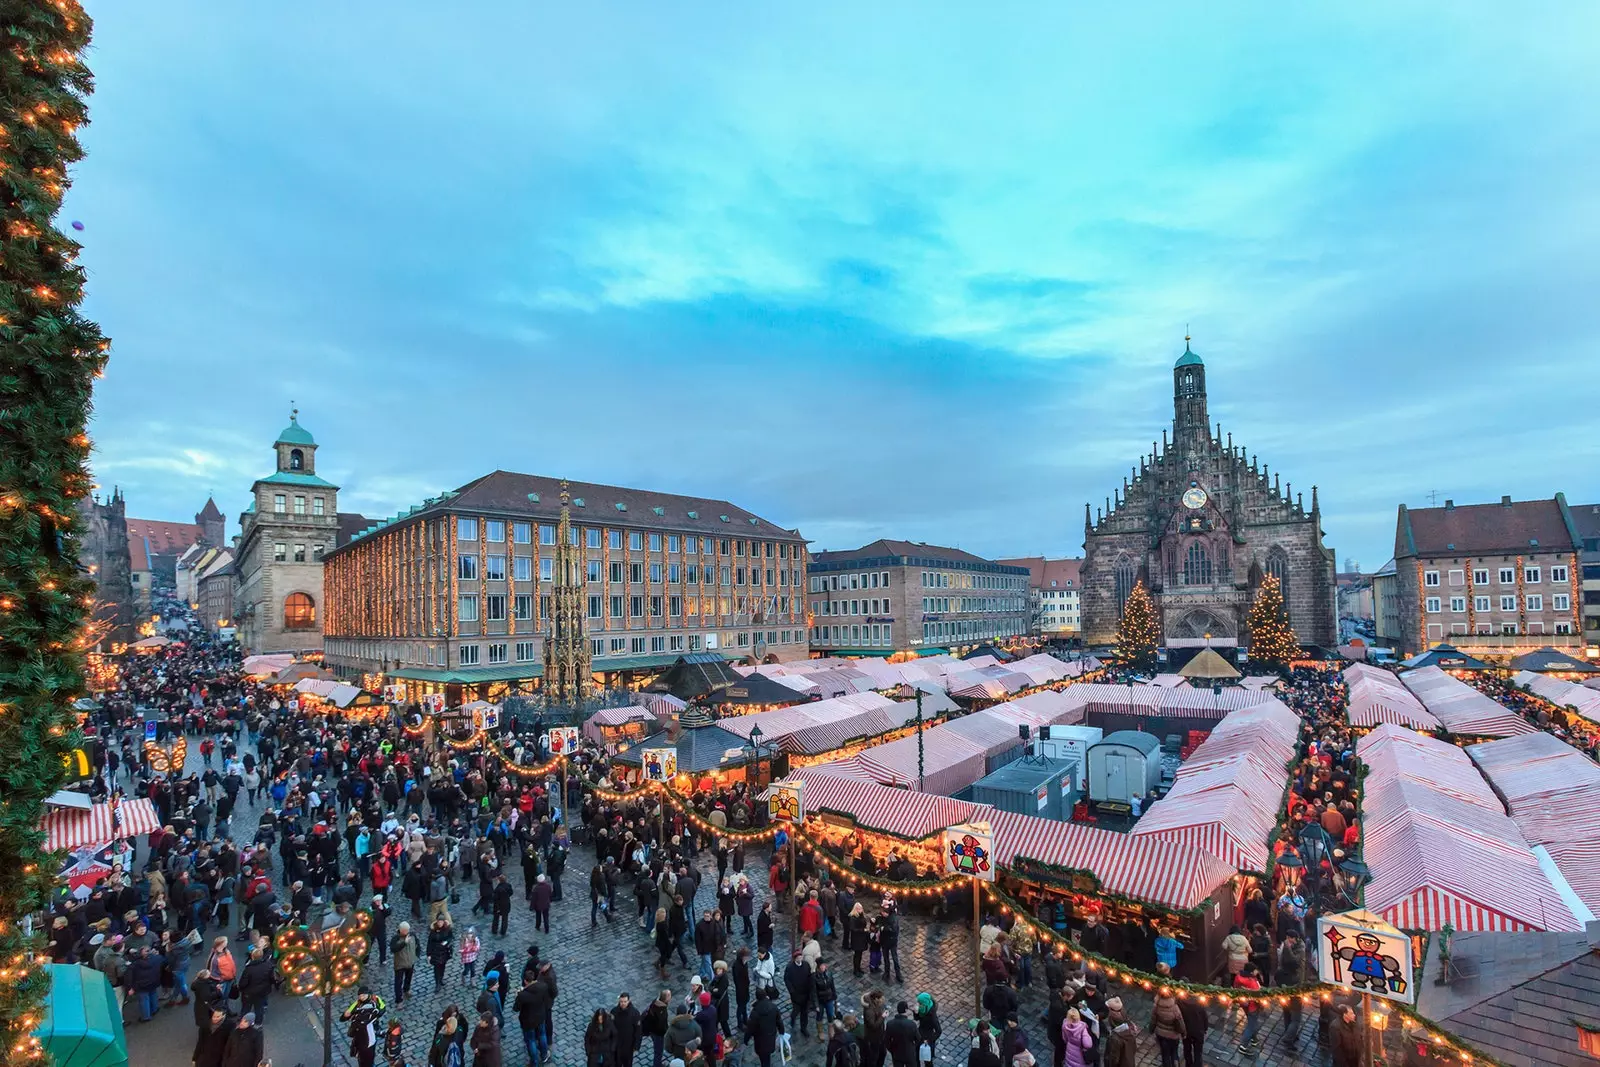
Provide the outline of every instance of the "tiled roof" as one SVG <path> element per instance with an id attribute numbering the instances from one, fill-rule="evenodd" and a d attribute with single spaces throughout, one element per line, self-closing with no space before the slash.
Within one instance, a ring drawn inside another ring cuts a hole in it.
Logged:
<path id="1" fill-rule="evenodd" d="M 258 480 L 259 483 L 276 484 L 312 488 L 321 488 L 334 489 L 338 487 L 316 475 L 300 472 L 279 471 Z"/>
<path id="2" fill-rule="evenodd" d="M 922 543 L 888 539 L 880 539 L 858 549 L 815 552 L 812 559 L 814 564 L 836 563 L 892 556 L 904 556 L 928 559 L 934 558 L 956 562 L 988 564 L 1005 561 L 992 561 L 959 549 Z"/>
<path id="3" fill-rule="evenodd" d="M 202 536 L 203 531 L 197 524 L 128 518 L 126 522 L 130 540 L 134 538 L 146 538 L 149 542 L 149 550 L 154 553 L 179 555 Z"/>
<path id="4" fill-rule="evenodd" d="M 1066 590 L 1079 588 L 1082 558 L 1062 558 L 1052 559 L 1041 556 L 997 559 L 996 563 L 1029 568 L 1029 586 L 1042 589 Z"/>
<path id="5" fill-rule="evenodd" d="M 1395 553 L 1397 557 L 1420 556 L 1516 553 L 1535 549 L 1545 551 L 1578 550 L 1580 543 L 1563 495 L 1558 493 L 1553 499 L 1512 502 L 1508 496 L 1496 504 L 1475 504 L 1413 509 L 1401 505 L 1398 512 Z"/>
<path id="6" fill-rule="evenodd" d="M 197 519 L 204 520 L 213 520 L 224 519 L 223 515 L 212 497 L 209 496 L 201 512 L 197 515 Z"/>
<path id="7" fill-rule="evenodd" d="M 142 537 L 134 537 L 130 535 L 128 541 L 130 560 L 130 568 L 132 572 L 146 571 L 150 570 L 149 558 L 146 549 L 146 540 Z"/>

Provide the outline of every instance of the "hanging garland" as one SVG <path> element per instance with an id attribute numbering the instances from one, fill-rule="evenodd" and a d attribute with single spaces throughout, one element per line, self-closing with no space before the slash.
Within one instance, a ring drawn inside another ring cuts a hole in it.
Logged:
<path id="1" fill-rule="evenodd" d="M 888 882 L 871 877 L 839 863 L 801 830 L 797 828 L 792 831 L 797 845 L 804 843 L 811 851 L 814 860 L 818 861 L 832 873 L 844 880 L 859 886 L 865 886 L 881 894 L 926 897 L 937 896 L 965 886 L 969 881 L 969 876 L 955 875 L 936 880 L 924 879 Z"/>

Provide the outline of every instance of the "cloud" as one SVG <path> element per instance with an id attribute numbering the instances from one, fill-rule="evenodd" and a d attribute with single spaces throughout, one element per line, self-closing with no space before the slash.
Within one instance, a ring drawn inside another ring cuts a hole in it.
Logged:
<path id="1" fill-rule="evenodd" d="M 635 10 L 480 5 L 475 35 L 440 37 L 433 8 L 392 4 L 380 26 L 356 10 L 318 10 L 320 34 L 283 37 L 279 13 L 205 10 L 164 2 L 99 14 L 94 59 L 98 88 L 68 211 L 85 220 L 90 309 L 117 343 L 96 403 L 97 472 L 123 480 L 134 512 L 185 517 L 215 487 L 236 514 L 294 400 L 323 445 L 318 466 L 342 486 L 341 505 L 383 515 L 499 466 L 725 496 L 834 547 L 891 533 L 998 554 L 1076 549 L 1085 499 L 1098 504 L 1170 419 L 1170 367 L 1187 331 L 1209 366 L 1213 415 L 1300 488 L 1318 484 L 1331 543 L 1376 567 L 1392 541 L 1393 506 L 1435 488 L 1459 498 L 1585 493 L 1566 473 L 1600 447 L 1600 416 L 1570 388 L 1596 349 L 1598 112 L 1600 8 L 1521 13 L 1482 4 L 1448 24 L 1417 4 L 1293 11 L 1268 21 L 1246 5 L 1098 9 L 1005 4 L 974 14 L 909 4 Z"/>

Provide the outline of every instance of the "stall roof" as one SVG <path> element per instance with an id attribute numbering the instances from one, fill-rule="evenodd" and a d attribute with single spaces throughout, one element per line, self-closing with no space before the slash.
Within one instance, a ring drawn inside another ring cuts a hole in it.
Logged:
<path id="1" fill-rule="evenodd" d="M 907 702 L 897 702 L 877 693 L 868 691 L 753 714 L 724 717 L 718 724 L 746 740 L 757 726 L 761 728 L 763 745 L 775 745 L 785 751 L 809 755 L 818 755 L 840 747 L 853 740 L 875 736 L 899 728 L 915 718 L 915 706 Z"/>
<path id="2" fill-rule="evenodd" d="M 1358 741 L 1357 752 L 1367 767 L 1363 858 L 1374 873 L 1365 895 L 1367 907 L 1401 928 L 1438 930 L 1448 921 L 1458 931 L 1557 931 L 1583 928 L 1514 822 L 1508 818 L 1466 754 L 1456 746 L 1387 723 Z"/>
<path id="3" fill-rule="evenodd" d="M 1214 650 L 1206 648 L 1189 660 L 1178 673 L 1186 678 L 1217 679 L 1236 679 L 1240 677 L 1240 672 L 1226 661 Z"/>
<path id="4" fill-rule="evenodd" d="M 1357 663 L 1345 669 L 1342 674 L 1348 688 L 1347 722 L 1353 727 L 1370 728 L 1387 723 L 1430 731 L 1441 728 L 1440 722 L 1401 682 L 1395 674 L 1378 667 Z"/>
<path id="5" fill-rule="evenodd" d="M 1490 665 L 1448 644 L 1440 644 L 1405 661 L 1400 665 L 1408 670 L 1433 667 L 1454 670 L 1490 670 Z"/>
<path id="6" fill-rule="evenodd" d="M 1505 737 L 1539 732 L 1518 715 L 1466 683 L 1452 676 L 1435 665 L 1406 671 L 1400 678 L 1405 687 L 1436 717 L 1449 733 L 1471 736 Z"/>
<path id="7" fill-rule="evenodd" d="M 113 816 L 111 803 L 97 803 L 87 810 L 62 808 L 48 811 L 39 822 L 46 834 L 45 848 L 50 851 L 102 846 L 120 838 L 146 835 L 161 828 L 157 813 L 150 799 L 137 798 L 122 800 L 119 811 L 120 823 Z"/>
<path id="8" fill-rule="evenodd" d="M 1514 658 L 1510 663 L 1511 669 L 1536 673 L 1561 673 L 1600 674 L 1600 668 L 1584 660 L 1547 646 Z"/>
<path id="9" fill-rule="evenodd" d="M 86 965 L 48 964 L 50 983 L 43 1021 L 34 1033 L 57 1067 L 124 1067 L 129 1061 L 120 1003 L 117 994 L 104 974 Z"/>
<path id="10" fill-rule="evenodd" d="M 1600 691 L 1589 687 L 1546 675 L 1524 670 L 1513 676 L 1513 683 L 1556 705 L 1566 708 L 1595 723 L 1600 723 Z"/>
<path id="11" fill-rule="evenodd" d="M 785 705 L 798 703 L 806 699 L 805 695 L 794 688 L 770 677 L 759 673 L 752 673 L 710 695 L 707 701 L 716 704 L 753 705 Z"/>
<path id="12" fill-rule="evenodd" d="M 727 686 L 740 684 L 743 679 L 719 653 L 701 652 L 679 657 L 647 687 L 649 692 L 668 693 L 690 702 Z"/>
<path id="13" fill-rule="evenodd" d="M 955 800 L 948 797 L 886 787 L 876 783 L 844 778 L 826 772 L 825 768 L 809 768 L 790 776 L 804 780 L 804 806 L 807 813 L 826 812 L 850 818 L 867 829 L 918 840 L 956 824 L 987 818 L 992 821 L 995 811 L 991 806 Z"/>

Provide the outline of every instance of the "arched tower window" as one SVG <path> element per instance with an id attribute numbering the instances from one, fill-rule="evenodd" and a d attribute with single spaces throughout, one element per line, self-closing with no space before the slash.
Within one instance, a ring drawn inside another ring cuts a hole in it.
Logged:
<path id="1" fill-rule="evenodd" d="M 1264 570 L 1266 574 L 1277 578 L 1284 601 L 1287 605 L 1289 598 L 1288 588 L 1289 572 L 1289 562 L 1286 554 L 1282 548 L 1276 547 L 1269 552 Z"/>
<path id="2" fill-rule="evenodd" d="M 301 449 L 296 448 L 291 450 L 289 457 L 289 469 L 292 471 L 299 471 L 304 469 L 304 455 Z"/>
<path id="3" fill-rule="evenodd" d="M 1203 542 L 1195 541 L 1190 544 L 1184 564 L 1184 585 L 1209 585 L 1212 581 L 1212 562 Z"/>
<path id="4" fill-rule="evenodd" d="M 289 594 L 285 599 L 283 606 L 283 625 L 286 630 L 313 629 L 316 625 L 316 612 L 313 599 L 306 593 L 297 592 Z"/>
<path id="5" fill-rule="evenodd" d="M 1116 606 L 1117 613 L 1120 616 L 1135 583 L 1135 571 L 1131 561 L 1127 556 L 1123 555 L 1117 558 L 1114 568 L 1114 579 Z"/>

